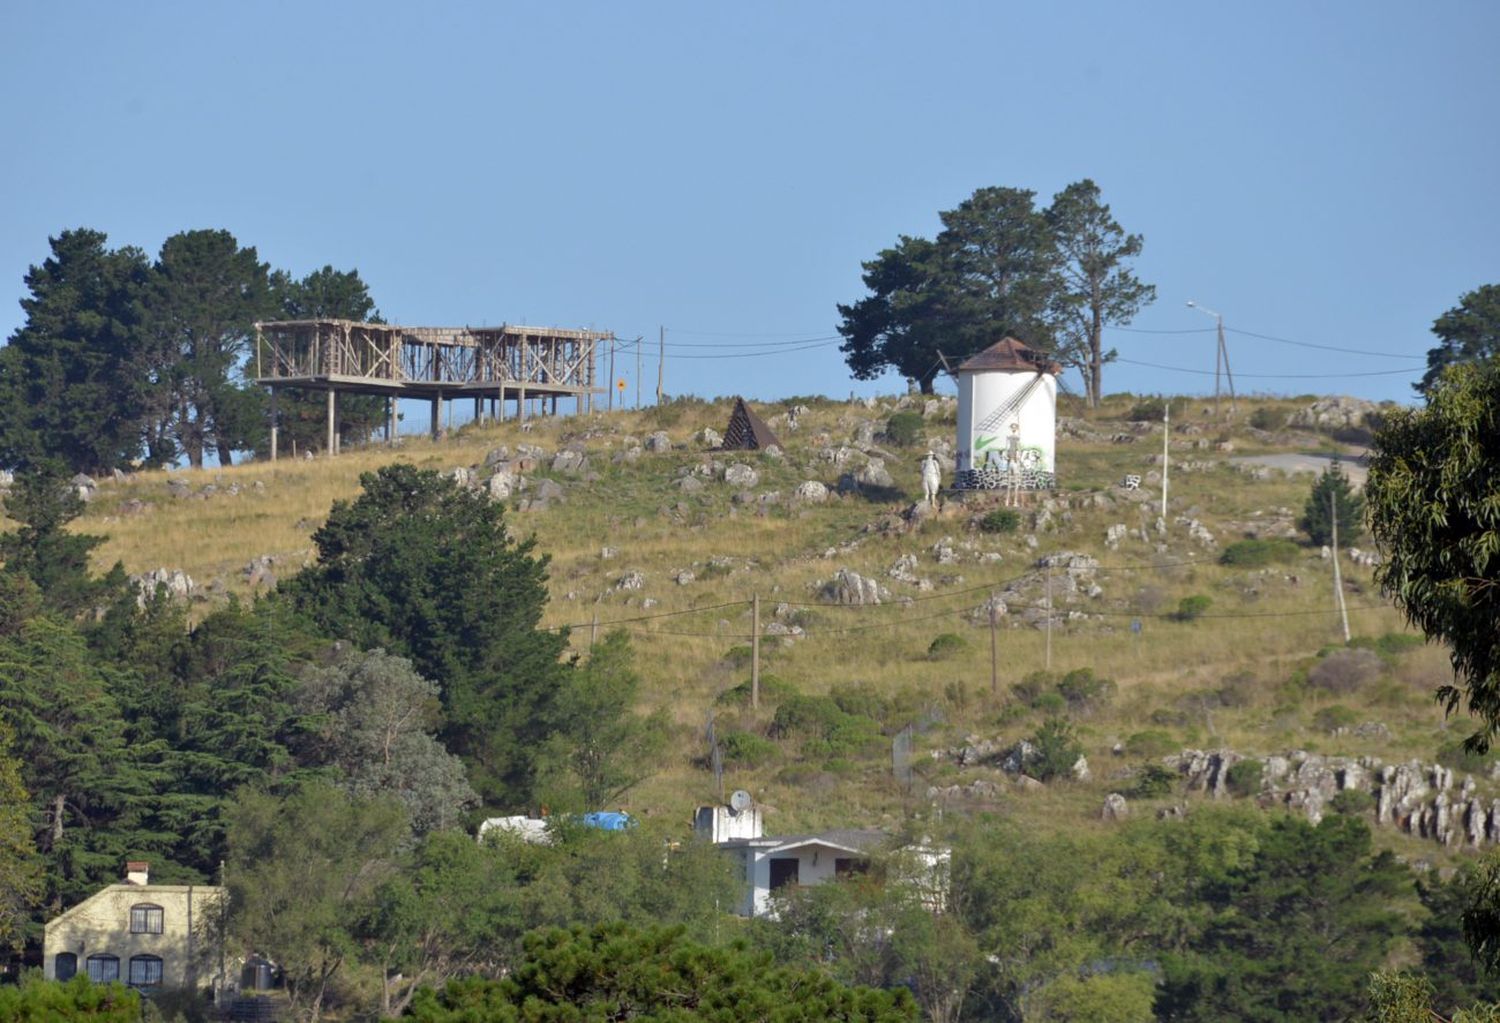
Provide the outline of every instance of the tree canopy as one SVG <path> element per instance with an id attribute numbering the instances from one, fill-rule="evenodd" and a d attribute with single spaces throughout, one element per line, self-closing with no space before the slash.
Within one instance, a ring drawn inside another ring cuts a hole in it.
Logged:
<path id="1" fill-rule="evenodd" d="M 1500 365 L 1492 361 L 1452 366 L 1436 381 L 1425 408 L 1391 412 L 1375 440 L 1365 489 L 1370 527 L 1384 557 L 1375 578 L 1416 627 L 1449 645 L 1455 681 L 1438 689 L 1438 696 L 1451 713 L 1464 702 L 1481 726 L 1469 742 L 1485 749 L 1500 723 L 1500 635 L 1494 624 L 1500 617 Z"/>
<path id="2" fill-rule="evenodd" d="M 1087 393 L 1096 401 L 1107 354 L 1101 335 L 1107 325 L 1128 323 L 1154 296 L 1154 289 L 1135 278 L 1127 263 L 1141 252 L 1142 238 L 1124 233 L 1091 180 L 1069 184 L 1045 211 L 1037 208 L 1033 191 L 1003 187 L 980 188 L 956 208 L 938 214 L 943 226 L 935 240 L 905 236 L 863 265 L 863 282 L 870 293 L 852 304 L 839 304 L 841 349 L 856 379 L 872 379 L 888 368 L 897 370 L 929 393 L 945 358 L 958 362 L 1009 334 L 1083 371 Z"/>
<path id="3" fill-rule="evenodd" d="M 1500 284 L 1486 284 L 1461 296 L 1459 304 L 1443 313 L 1433 324 L 1432 331 L 1440 343 L 1428 352 L 1428 369 L 1415 388 L 1419 393 L 1430 394 L 1448 366 L 1466 362 L 1491 360 L 1500 353 Z"/>
<path id="4" fill-rule="evenodd" d="M 515 541 L 506 532 L 502 505 L 433 471 L 397 463 L 361 477 L 363 491 L 353 502 L 336 502 L 326 523 L 313 534 L 319 561 L 282 586 L 282 597 L 329 635 L 349 640 L 362 649 L 384 649 L 411 661 L 419 674 L 439 685 L 445 721 L 439 736 L 469 766 L 471 783 L 485 800 L 524 808 L 532 796 L 539 749 L 554 728 L 555 701 L 564 681 L 566 635 L 537 628 L 545 603 L 546 557 L 535 555 L 533 540 Z"/>

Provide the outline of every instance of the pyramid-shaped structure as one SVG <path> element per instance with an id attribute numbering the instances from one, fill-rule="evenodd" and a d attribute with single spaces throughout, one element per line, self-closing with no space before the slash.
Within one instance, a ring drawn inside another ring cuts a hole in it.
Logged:
<path id="1" fill-rule="evenodd" d="M 721 448 L 725 450 L 763 450 L 773 445 L 780 446 L 778 440 L 768 426 L 749 408 L 744 399 L 737 397 L 735 405 L 724 433 Z"/>
<path id="2" fill-rule="evenodd" d="M 1046 372 L 1056 375 L 1061 373 L 1062 367 L 1048 356 L 1029 347 L 1014 337 L 1006 336 L 998 342 L 969 358 L 958 367 L 958 372 Z"/>

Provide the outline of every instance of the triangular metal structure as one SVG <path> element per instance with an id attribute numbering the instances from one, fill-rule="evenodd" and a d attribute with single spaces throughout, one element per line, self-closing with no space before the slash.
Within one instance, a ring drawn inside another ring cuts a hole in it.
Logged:
<path id="1" fill-rule="evenodd" d="M 778 440 L 770 429 L 748 406 L 743 398 L 736 398 L 736 402 L 724 434 L 721 446 L 721 450 L 763 450 L 771 446 L 780 446 Z"/>

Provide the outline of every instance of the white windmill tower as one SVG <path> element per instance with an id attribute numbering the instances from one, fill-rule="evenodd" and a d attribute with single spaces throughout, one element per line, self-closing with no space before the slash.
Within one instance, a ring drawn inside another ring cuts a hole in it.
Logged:
<path id="1" fill-rule="evenodd" d="M 1051 489 L 1055 484 L 1055 448 L 1057 381 L 1062 366 L 1009 335 L 961 364 L 955 372 L 958 389 L 957 447 L 955 485 L 961 489 L 999 489 L 1005 487 L 1013 470 L 1019 473 L 1021 490 Z"/>

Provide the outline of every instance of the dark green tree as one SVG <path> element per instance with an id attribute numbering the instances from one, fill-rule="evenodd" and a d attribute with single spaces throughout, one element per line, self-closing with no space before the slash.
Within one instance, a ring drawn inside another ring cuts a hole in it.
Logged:
<path id="1" fill-rule="evenodd" d="M 1297 818 L 1279 818 L 1260 834 L 1255 854 L 1239 868 L 1225 872 L 1201 892 L 1211 914 L 1189 950 L 1164 956 L 1156 1009 L 1158 1019 L 1174 1021 L 1256 1021 L 1274 1023 L 1315 1020 L 1340 1021 L 1356 1017 L 1364 1007 L 1366 977 L 1381 966 L 1403 923 L 1392 904 L 1411 888 L 1410 874 L 1388 853 L 1372 854 L 1369 829 L 1360 819 L 1334 814 L 1315 826 Z"/>
<path id="2" fill-rule="evenodd" d="M 101 473 L 126 465 L 141 452 L 143 422 L 154 383 L 145 365 L 144 305 L 151 269 L 145 254 L 132 248 L 110 251 L 104 233 L 79 228 L 50 239 L 51 257 L 29 270 L 24 281 L 30 295 L 21 301 L 26 320 L 0 352 L 0 464 L 13 468 L 47 459 L 60 459 L 70 472 Z"/>
<path id="3" fill-rule="evenodd" d="M 0 1018 L 21 1021 L 45 1020 L 49 1023 L 137 1023 L 142 1019 L 141 998 L 137 992 L 118 982 L 103 984 L 91 982 L 85 974 L 78 974 L 68 982 L 46 981 L 37 976 L 24 977 L 20 985 L 0 985 Z"/>
<path id="4" fill-rule="evenodd" d="M 397 464 L 362 477 L 363 492 L 352 502 L 336 502 L 325 525 L 313 535 L 319 562 L 279 588 L 280 597 L 328 635 L 352 641 L 359 649 L 383 649 L 410 660 L 420 675 L 439 684 L 445 719 L 440 735 L 447 747 L 465 759 L 471 783 L 486 801 L 524 808 L 532 798 L 538 755 L 554 727 L 557 697 L 568 670 L 561 660 L 567 636 L 537 628 L 546 600 L 546 557 L 534 555 L 534 541 L 514 541 L 506 532 L 502 505 L 433 471 Z"/>
<path id="5" fill-rule="evenodd" d="M 271 273 L 270 287 L 278 318 L 290 320 L 313 319 L 336 319 L 377 323 L 383 322 L 367 286 L 356 270 L 338 271 L 328 265 L 298 280 L 282 270 Z M 316 450 L 326 443 L 325 392 L 282 389 L 278 396 L 278 420 L 284 446 L 295 444 L 301 450 Z M 367 439 L 385 423 L 386 398 L 347 394 L 339 396 L 337 429 L 344 440 L 358 441 Z M 269 448 L 268 434 L 256 452 L 267 455 Z"/>
<path id="6" fill-rule="evenodd" d="M 84 503 L 60 462 L 48 461 L 36 464 L 18 476 L 4 503 L 7 516 L 21 524 L 17 530 L 0 535 L 0 556 L 4 562 L 3 572 L 24 576 L 34 583 L 47 607 L 71 618 L 118 601 L 127 586 L 123 568 L 117 563 L 105 577 L 96 578 L 90 574 L 90 553 L 107 538 L 69 531 L 65 527 L 83 512 Z"/>
<path id="7" fill-rule="evenodd" d="M 1314 545 L 1327 545 L 1332 543 L 1334 516 L 1337 515 L 1338 533 L 1341 544 L 1349 544 L 1358 540 L 1364 532 L 1365 498 L 1357 492 L 1339 463 L 1335 459 L 1314 483 L 1304 508 L 1304 512 L 1299 524 Z"/>
<path id="8" fill-rule="evenodd" d="M 1455 366 L 1447 371 L 1434 388 L 1424 409 L 1391 412 L 1375 440 L 1366 489 L 1371 529 L 1384 557 L 1375 578 L 1411 621 L 1429 637 L 1449 644 L 1455 684 L 1442 686 L 1436 693 L 1451 714 L 1463 701 L 1480 722 L 1480 730 L 1468 741 L 1482 751 L 1500 723 L 1500 611 L 1500 444 L 1500 366 L 1489 362 Z"/>
<path id="9" fill-rule="evenodd" d="M 30 798 L 23 781 L 23 766 L 13 754 L 14 730 L 7 724 L 0 720 L 0 950 L 19 950 L 30 914 L 40 901 L 42 893 L 42 865 L 35 846 L 31 823 Z"/>
<path id="10" fill-rule="evenodd" d="M 194 230 L 173 235 L 163 243 L 154 271 L 147 316 L 155 372 L 165 381 L 164 398 L 154 407 L 153 450 L 160 450 L 169 439 L 194 467 L 202 467 L 205 451 L 216 451 L 220 464 L 230 464 L 233 451 L 252 447 L 264 425 L 262 396 L 243 385 L 243 364 L 253 342 L 253 323 L 273 310 L 267 265 L 260 262 L 254 247 L 241 248 L 232 234 L 223 230 Z"/>
<path id="11" fill-rule="evenodd" d="M 726 1023 L 775 1020 L 785 1023 L 840 1021 L 868 1023 L 916 1023 L 920 1014 L 908 991 L 845 986 L 813 968 L 772 965 L 767 956 L 739 946 L 700 946 L 686 939 L 678 928 L 633 929 L 620 925 L 535 932 L 527 937 L 524 962 L 513 974 L 500 981 L 473 979 L 450 982 L 442 991 L 423 990 L 414 1001 L 407 1016 L 421 1023 L 545 1023 L 595 1019 L 630 1019 L 645 1023 L 710 1019 Z"/>
<path id="12" fill-rule="evenodd" d="M 839 305 L 841 349 L 856 379 L 872 379 L 889 367 L 898 370 L 930 394 L 944 357 L 960 361 L 1010 333 L 1043 351 L 1054 348 L 1053 315 L 1061 289 L 1059 252 L 1043 214 L 1036 209 L 1032 191 L 994 187 L 979 189 L 955 209 L 939 213 L 944 227 L 935 241 L 906 237 L 864 265 L 864 282 L 871 294 L 850 305 Z"/>
<path id="13" fill-rule="evenodd" d="M 941 368 L 945 345 L 952 346 L 944 331 L 949 296 L 944 292 L 941 255 L 930 240 L 902 236 L 893 248 L 882 250 L 873 260 L 863 263 L 863 282 L 871 294 L 850 305 L 837 306 L 842 321 L 837 330 L 845 338 L 840 347 L 855 379 L 873 380 L 889 367 L 918 383 L 927 394 Z"/>
<path id="14" fill-rule="evenodd" d="M 20 621 L 13 632 L 0 637 L 0 720 L 14 732 L 14 753 L 23 765 L 22 783 L 31 795 L 36 843 L 46 865 L 46 905 L 53 913 L 91 893 L 97 886 L 116 877 L 122 860 L 159 850 L 166 838 L 152 828 L 153 792 L 162 779 L 150 762 L 154 751 L 126 745 L 124 724 L 104 677 L 74 627 L 43 615 Z"/>
<path id="15" fill-rule="evenodd" d="M 1492 360 L 1500 351 L 1500 285 L 1490 284 L 1481 286 L 1461 296 L 1459 304 L 1441 315 L 1433 324 L 1432 331 L 1440 343 L 1428 351 L 1428 370 L 1415 388 L 1420 394 L 1429 395 L 1448 366 L 1467 362 Z"/>
<path id="16" fill-rule="evenodd" d="M 1487 863 L 1464 863 L 1452 878 L 1422 877 L 1417 882 L 1417 892 L 1426 914 L 1412 939 L 1421 956 L 1421 967 L 1433 982 L 1432 1005 L 1448 1016 L 1453 1010 L 1479 1002 L 1500 1002 L 1500 978 L 1489 972 L 1465 939 L 1466 913 L 1472 936 L 1479 939 L 1480 951 L 1500 951 L 1499 935 L 1485 934 L 1485 928 L 1472 926 L 1485 922 L 1485 879 L 1495 871 L 1492 859 Z M 1489 889 L 1492 902 L 1495 890 L 1492 885 Z"/>
<path id="17" fill-rule="evenodd" d="M 640 684 L 627 632 L 616 630 L 593 648 L 587 660 L 573 671 L 557 697 L 555 720 L 558 730 L 549 743 L 544 773 L 549 776 L 546 787 L 549 805 L 561 809 L 574 800 L 568 796 L 576 792 L 584 810 L 600 810 L 652 774 L 669 728 L 664 714 L 638 715 L 634 708 Z"/>
<path id="18" fill-rule="evenodd" d="M 1141 282 L 1127 264 L 1142 252 L 1142 236 L 1125 233 L 1101 198 L 1100 188 L 1091 180 L 1083 179 L 1058 193 L 1044 215 L 1062 259 L 1061 272 L 1064 285 L 1059 304 L 1058 353 L 1065 363 L 1080 370 L 1090 405 L 1096 408 L 1102 394 L 1102 366 L 1114 357 L 1113 350 L 1105 351 L 1101 332 L 1107 326 L 1128 324 L 1141 309 L 1155 300 L 1155 287 Z"/>

